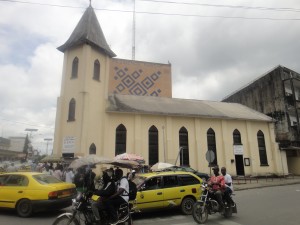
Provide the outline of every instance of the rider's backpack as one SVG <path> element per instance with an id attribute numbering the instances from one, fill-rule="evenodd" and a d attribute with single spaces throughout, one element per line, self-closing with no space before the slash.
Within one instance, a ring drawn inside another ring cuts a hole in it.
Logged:
<path id="1" fill-rule="evenodd" d="M 136 198 L 137 192 L 137 188 L 135 183 L 133 181 L 129 180 L 128 179 L 129 187 L 129 191 L 128 195 L 129 197 L 129 201 L 137 199 Z"/>
<path id="2" fill-rule="evenodd" d="M 125 196 L 129 196 L 129 201 L 137 199 L 136 198 L 137 192 L 137 188 L 135 183 L 133 181 L 129 180 L 126 178 L 128 177 L 124 177 L 121 179 L 127 179 L 127 181 L 128 181 L 129 185 L 129 193 L 123 194 Z M 118 184 L 119 186 L 119 181 Z"/>

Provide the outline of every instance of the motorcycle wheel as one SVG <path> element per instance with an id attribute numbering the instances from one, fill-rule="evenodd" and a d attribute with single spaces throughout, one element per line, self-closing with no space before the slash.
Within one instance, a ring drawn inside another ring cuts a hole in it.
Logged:
<path id="1" fill-rule="evenodd" d="M 132 225 L 133 223 L 131 214 L 130 213 L 129 218 L 124 222 L 119 224 L 122 225 Z"/>
<path id="2" fill-rule="evenodd" d="M 195 221 L 199 224 L 203 224 L 207 221 L 208 217 L 208 213 L 206 208 L 205 206 L 203 210 L 201 204 L 202 203 L 196 202 L 193 207 L 193 211 L 192 214 Z"/>
<path id="3" fill-rule="evenodd" d="M 80 225 L 79 221 L 75 218 L 74 218 L 72 222 L 70 222 L 71 218 L 65 215 L 60 217 L 59 217 L 54 221 L 52 225 Z"/>

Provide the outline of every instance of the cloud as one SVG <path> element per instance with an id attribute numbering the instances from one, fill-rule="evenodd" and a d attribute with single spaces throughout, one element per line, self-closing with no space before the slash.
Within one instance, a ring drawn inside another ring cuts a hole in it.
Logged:
<path id="1" fill-rule="evenodd" d="M 186 4 L 179 4 L 148 1 L 136 1 L 135 34 L 136 60 L 172 64 L 173 97 L 207 100 L 220 100 L 229 94 L 250 82 L 279 64 L 300 72 L 299 56 L 300 48 L 299 38 L 300 34 L 300 20 L 275 21 L 269 18 L 299 19 L 299 13 L 291 11 L 242 9 L 231 7 L 237 5 L 242 5 L 251 7 L 286 8 L 297 8 L 298 2 L 294 0 L 278 1 L 272 0 L 260 1 L 256 0 L 247 2 L 232 0 L 225 1 L 216 0 L 212 1 L 201 1 L 202 4 L 226 5 L 230 7 L 205 6 Z M 2 131 L 2 136 L 24 135 L 25 128 L 34 127 L 39 129 L 34 141 L 38 148 L 45 150 L 45 142 L 43 138 L 53 138 L 56 108 L 56 101 L 60 91 L 63 56 L 56 48 L 64 43 L 69 37 L 89 3 L 85 0 L 74 1 L 70 0 L 54 0 L 48 3 L 39 0 L 35 3 L 69 6 L 73 7 L 56 7 L 34 4 L 26 4 L 7 2 L 0 2 L 0 74 L 1 78 L 0 87 L 0 124 Z M 134 8 L 131 0 L 106 0 L 102 1 L 91 1 L 107 41 L 111 48 L 120 58 L 131 59 L 132 49 L 132 37 L 133 21 L 132 13 L 123 11 L 130 11 Z M 199 16 L 180 16 L 177 14 Z M 234 19 L 229 17 L 240 17 L 240 19 Z"/>

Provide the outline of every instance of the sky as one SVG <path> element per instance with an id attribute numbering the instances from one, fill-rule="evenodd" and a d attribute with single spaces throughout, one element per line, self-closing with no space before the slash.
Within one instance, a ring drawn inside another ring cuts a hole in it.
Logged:
<path id="1" fill-rule="evenodd" d="M 296 0 L 192 0 L 135 0 L 135 32 L 133 32 L 133 18 L 134 0 L 92 0 L 93 7 L 110 48 L 117 54 L 117 58 L 132 59 L 133 33 L 135 38 L 135 59 L 139 61 L 172 64 L 172 81 L 174 98 L 220 101 L 226 96 L 239 89 L 276 67 L 281 65 L 300 73 L 300 2 Z M 63 54 L 56 49 L 68 39 L 89 4 L 89 0 L 0 0 L 0 129 L 0 137 L 23 136 L 30 135 L 33 146 L 42 153 L 51 152 L 53 143 L 57 100 L 60 94 L 63 59 Z M 24 131 L 28 129 L 37 129 L 37 131 Z"/>

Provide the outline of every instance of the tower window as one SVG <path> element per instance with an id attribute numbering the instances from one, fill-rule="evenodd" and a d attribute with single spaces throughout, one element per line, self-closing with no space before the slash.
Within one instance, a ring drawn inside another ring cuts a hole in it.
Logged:
<path id="1" fill-rule="evenodd" d="M 94 63 L 94 70 L 93 79 L 99 81 L 100 79 L 100 64 L 99 60 L 95 60 Z"/>
<path id="2" fill-rule="evenodd" d="M 75 57 L 72 64 L 72 68 L 71 79 L 77 78 L 78 76 L 78 69 L 79 59 L 76 57 Z"/>
<path id="3" fill-rule="evenodd" d="M 69 110 L 68 117 L 68 121 L 75 121 L 75 114 L 76 102 L 74 98 L 73 97 L 69 103 Z"/>

